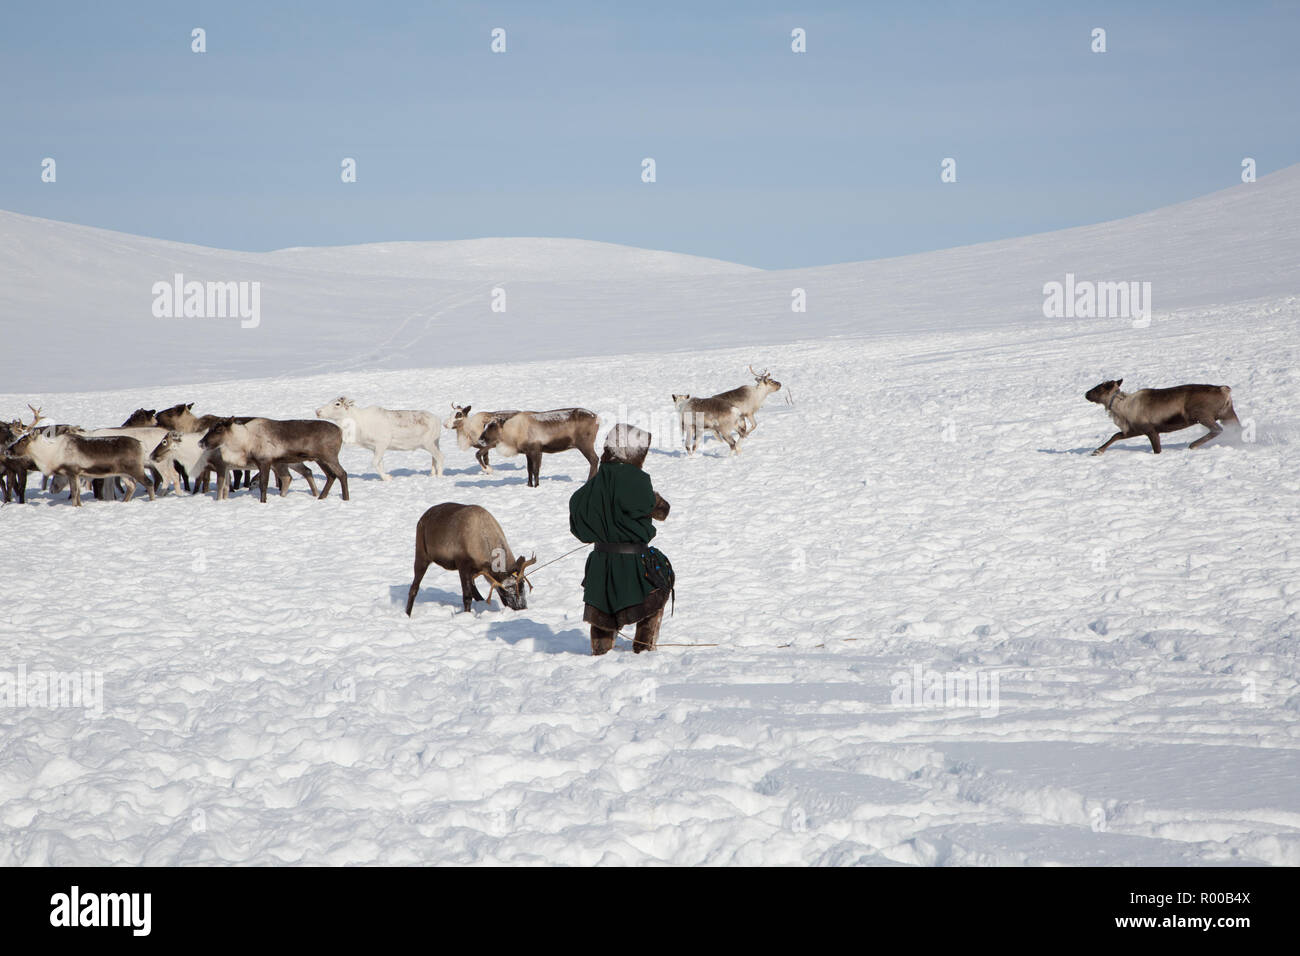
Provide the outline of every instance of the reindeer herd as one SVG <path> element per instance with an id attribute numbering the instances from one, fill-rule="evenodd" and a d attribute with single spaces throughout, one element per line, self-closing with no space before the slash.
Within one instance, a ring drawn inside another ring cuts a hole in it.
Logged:
<path id="1" fill-rule="evenodd" d="M 454 431 L 459 449 L 473 451 L 483 473 L 492 474 L 489 452 L 506 457 L 525 456 L 528 487 L 539 487 L 542 456 L 576 449 L 588 460 L 589 478 L 596 473 L 598 416 L 588 409 L 575 407 L 541 411 L 503 410 L 485 412 L 452 403 L 453 414 L 442 422 L 429 411 L 362 407 L 342 396 L 316 409 L 313 420 L 193 414 L 193 403 L 183 403 L 161 410 L 138 408 L 118 427 L 102 428 L 46 423 L 41 409 L 29 405 L 32 421 L 0 422 L 0 486 L 4 500 L 25 503 L 29 472 L 39 471 L 54 495 L 67 486 L 72 503 L 79 507 L 85 490 L 100 498 L 123 497 L 127 502 L 142 487 L 152 501 L 157 494 L 213 492 L 220 501 L 242 485 L 252 491 L 254 473 L 261 502 L 266 502 L 269 478 L 274 474 L 280 495 L 286 495 L 295 473 L 305 478 L 312 495 L 325 499 L 337 481 L 343 501 L 349 499 L 348 476 L 338 457 L 344 443 L 372 451 L 372 466 L 384 482 L 392 479 L 382 465 L 387 451 L 425 450 L 431 457 L 431 476 L 441 476 L 445 460 L 439 445 L 442 429 Z M 673 394 L 688 454 L 695 454 L 701 434 L 711 432 L 735 454 L 756 426 L 755 414 L 767 396 L 780 389 L 781 383 L 750 367 L 755 383 L 705 398 Z M 318 494 L 310 462 L 320 468 L 327 480 Z"/>

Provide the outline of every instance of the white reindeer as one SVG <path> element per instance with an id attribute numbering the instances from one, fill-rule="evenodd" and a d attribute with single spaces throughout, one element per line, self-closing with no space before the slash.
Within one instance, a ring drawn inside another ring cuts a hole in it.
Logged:
<path id="1" fill-rule="evenodd" d="M 391 410 L 376 406 L 358 408 L 353 400 L 341 396 L 332 402 L 317 409 L 316 416 L 336 423 L 342 431 L 345 443 L 367 448 L 373 452 L 373 466 L 383 481 L 391 480 L 391 476 L 383 470 L 382 460 L 386 451 L 424 449 L 432 455 L 431 477 L 443 474 L 444 457 L 439 447 L 441 423 L 433 413 L 419 410 Z"/>

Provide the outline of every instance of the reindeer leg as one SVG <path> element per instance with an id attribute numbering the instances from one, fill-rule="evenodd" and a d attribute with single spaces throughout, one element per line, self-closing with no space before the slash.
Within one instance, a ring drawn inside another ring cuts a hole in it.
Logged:
<path id="1" fill-rule="evenodd" d="M 336 459 L 330 460 L 321 457 L 317 461 L 326 474 L 327 480 L 319 497 L 320 501 L 326 499 L 336 479 L 339 481 L 342 500 L 349 501 L 348 478 L 346 471 L 341 466 Z"/>
<path id="2" fill-rule="evenodd" d="M 1152 447 L 1154 454 L 1160 454 L 1162 449 L 1158 431 L 1152 426 L 1146 433 Z"/>
<path id="3" fill-rule="evenodd" d="M 428 562 L 423 560 L 417 555 L 414 567 L 414 577 L 408 593 L 408 597 L 405 612 L 409 618 L 411 615 L 413 606 L 417 596 L 420 584 L 427 570 Z"/>
<path id="4" fill-rule="evenodd" d="M 309 486 L 310 492 L 314 497 L 318 495 L 318 488 L 315 481 L 314 475 L 310 468 L 304 463 L 299 465 L 291 466 L 290 470 L 298 473 L 305 478 Z"/>
<path id="5" fill-rule="evenodd" d="M 382 459 L 387 449 L 387 446 L 381 445 L 377 445 L 373 453 L 373 460 L 372 465 L 378 473 L 381 481 L 391 481 L 393 477 L 384 471 L 382 463 Z"/>
<path id="6" fill-rule="evenodd" d="M 341 488 L 341 492 L 342 500 L 346 501 L 350 500 L 348 480 L 348 475 L 336 458 L 331 463 L 337 474 Z"/>
<path id="7" fill-rule="evenodd" d="M 458 568 L 461 583 L 463 606 L 465 612 L 471 611 L 471 603 L 473 599 L 481 600 L 473 581 L 474 575 L 472 571 L 464 567 Z"/>
<path id="8" fill-rule="evenodd" d="M 540 487 L 540 466 L 542 458 L 542 453 L 539 451 L 525 453 L 528 479 L 527 483 L 529 487 Z"/>
<path id="9" fill-rule="evenodd" d="M 599 462 L 599 458 L 595 453 L 593 448 L 584 447 L 581 450 L 589 465 L 589 471 L 588 480 L 594 478 L 598 470 Z"/>
<path id="10" fill-rule="evenodd" d="M 1132 431 L 1120 431 L 1111 436 L 1105 443 L 1092 452 L 1093 456 L 1101 455 L 1111 445 L 1117 441 L 1135 437 L 1139 433 Z"/>
<path id="11" fill-rule="evenodd" d="M 1198 422 L 1209 429 L 1208 433 L 1200 438 L 1190 443 L 1189 450 L 1197 448 L 1221 434 L 1223 430 L 1221 426 L 1213 419 L 1208 420 L 1203 419 Z"/>
<path id="12" fill-rule="evenodd" d="M 259 466 L 258 483 L 259 484 L 260 498 L 261 503 L 266 503 L 269 478 L 269 470 L 266 462 L 262 462 Z"/>
<path id="13" fill-rule="evenodd" d="M 80 475 L 74 473 L 70 478 L 69 483 L 71 487 L 70 496 L 75 507 L 81 507 L 81 489 L 80 484 L 81 480 Z"/>
<path id="14" fill-rule="evenodd" d="M 132 476 L 132 480 L 139 486 L 146 488 L 150 501 L 155 501 L 155 491 L 147 476 L 142 469 L 137 475 Z M 132 487 L 126 500 L 130 500 L 135 491 L 135 487 Z"/>
<path id="15" fill-rule="evenodd" d="M 431 453 L 432 463 L 431 472 L 431 476 L 437 477 L 443 474 L 445 461 L 444 456 L 436 442 L 431 448 L 427 448 Z"/>

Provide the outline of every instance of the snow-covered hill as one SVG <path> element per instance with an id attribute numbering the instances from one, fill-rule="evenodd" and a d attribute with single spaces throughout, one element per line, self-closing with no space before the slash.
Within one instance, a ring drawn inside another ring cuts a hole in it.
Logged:
<path id="1" fill-rule="evenodd" d="M 424 453 L 388 453 L 393 482 L 378 481 L 363 450 L 345 449 L 353 500 L 313 501 L 301 486 L 263 506 L 251 495 L 89 503 L 79 511 L 34 491 L 29 505 L 0 508 L 0 579 L 18 583 L 0 604 L 0 671 L 101 673 L 104 716 L 34 707 L 0 711 L 0 863 L 507 863 L 1300 864 L 1300 670 L 1300 485 L 1293 459 L 1300 433 L 1300 299 L 1183 313 L 1136 331 L 1125 323 L 1063 323 L 1049 331 L 935 333 L 773 347 L 767 357 L 796 400 L 770 399 L 740 457 L 727 459 L 713 440 L 693 459 L 667 441 L 650 455 L 647 468 L 674 510 L 656 540 L 679 571 L 676 610 L 662 628 L 665 643 L 711 645 L 590 657 L 581 604 L 582 554 L 538 570 L 527 610 L 460 609 L 456 575 L 431 570 L 410 620 L 403 614 L 418 516 L 439 500 L 479 503 L 496 514 L 515 548 L 546 563 L 572 548 L 565 502 L 587 473 L 577 452 L 546 457 L 539 489 L 526 488 L 521 459 L 486 476 L 448 439 L 448 475 L 432 479 Z M 643 355 L 39 396 L 57 421 L 116 421 L 138 405 L 194 400 L 198 407 L 301 416 L 339 392 L 399 406 L 588 404 L 609 418 L 642 415 L 664 438 L 670 393 L 739 383 L 748 349 Z M 1168 436 L 1161 457 L 1136 440 L 1088 457 L 1112 427 L 1081 392 L 1105 376 L 1121 374 L 1135 386 L 1190 380 L 1229 383 L 1254 440 L 1185 449 L 1194 432 Z M 955 702 L 893 699 L 918 670 L 924 680 L 969 677 L 994 695 Z"/>
<path id="2" fill-rule="evenodd" d="M 1150 282 L 1156 313 L 1300 292 L 1300 176 L 1300 165 L 1206 197 L 1111 223 L 900 258 L 787 271 L 762 271 L 707 259 L 574 240 L 500 239 L 295 249 L 262 254 L 221 251 L 0 212 L 0 314 L 7 346 L 0 355 L 0 386 L 15 392 L 188 383 L 345 370 L 394 369 L 562 358 L 567 356 L 772 345 L 809 339 L 1027 324 L 1044 328 L 1042 285 L 1071 273 L 1084 280 Z M 242 328 L 236 319 L 154 318 L 152 286 L 179 273 L 196 282 L 260 282 L 261 314 L 258 328 Z M 805 289 L 807 312 L 791 311 L 793 289 Z M 492 312 L 493 289 L 504 289 L 506 312 Z"/>

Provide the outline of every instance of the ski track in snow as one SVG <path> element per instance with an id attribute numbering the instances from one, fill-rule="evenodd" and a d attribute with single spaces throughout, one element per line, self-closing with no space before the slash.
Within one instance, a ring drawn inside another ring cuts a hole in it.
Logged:
<path id="1" fill-rule="evenodd" d="M 0 509 L 0 570 L 10 589 L 0 610 L 2 669 L 103 671 L 106 711 L 8 709 L 0 713 L 0 864 L 390 863 L 961 864 L 1300 864 L 1300 707 L 1295 648 L 1300 601 L 1295 395 L 1300 394 L 1300 306 L 1292 299 L 1164 317 L 1142 330 L 1117 322 L 1042 323 L 1017 329 L 805 343 L 763 349 L 366 373 L 84 394 L 0 396 L 7 417 L 34 400 L 51 420 L 115 425 L 133 409 L 194 400 L 196 410 L 302 417 L 337 394 L 396 408 L 583 406 L 665 430 L 673 391 L 706 394 L 746 382 L 745 365 L 759 362 L 790 388 L 768 399 L 739 458 L 710 437 L 694 459 L 658 441 L 646 467 L 674 510 L 656 540 L 678 569 L 676 613 L 664 622 L 662 641 L 721 645 L 591 657 L 581 613 L 581 553 L 539 571 L 528 610 L 460 609 L 456 575 L 432 568 L 410 620 L 403 615 L 417 517 L 440 500 L 483 504 L 500 520 L 514 549 L 546 561 L 572 548 L 566 502 L 587 471 L 577 452 L 545 457 L 540 489 L 526 489 L 523 458 L 503 462 L 487 477 L 444 431 L 449 474 L 432 479 L 424 452 L 389 452 L 390 483 L 379 482 L 365 449 L 345 448 L 353 501 L 312 501 L 299 478 L 286 499 L 179 497 L 69 507 L 33 489 L 27 505 Z M 1087 456 L 1114 428 L 1083 390 L 1115 376 L 1129 389 L 1194 381 L 1228 385 L 1256 440 L 1185 450 L 1199 429 L 1168 436 L 1161 457 L 1136 440 Z M 891 676 L 914 668 L 998 675 L 998 711 L 891 705 Z"/>

